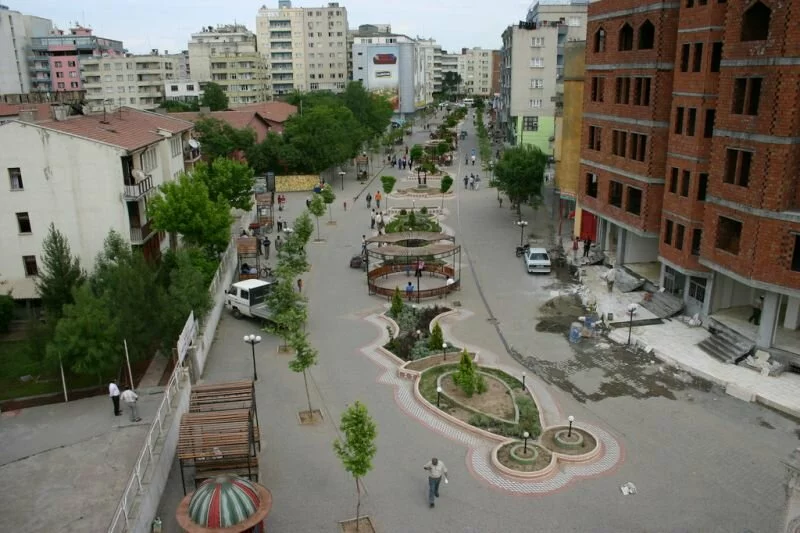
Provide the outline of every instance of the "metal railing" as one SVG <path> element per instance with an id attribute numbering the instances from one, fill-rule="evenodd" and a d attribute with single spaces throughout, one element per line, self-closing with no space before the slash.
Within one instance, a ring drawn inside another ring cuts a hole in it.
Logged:
<path id="1" fill-rule="evenodd" d="M 133 185 L 124 185 L 124 196 L 126 200 L 138 200 L 148 192 L 153 189 L 153 184 L 152 177 L 148 175 L 146 178 Z"/>
<path id="2" fill-rule="evenodd" d="M 130 232 L 130 240 L 132 244 L 142 244 L 155 232 L 151 227 L 151 221 L 149 221 L 140 227 L 131 227 Z"/>
<path id="3" fill-rule="evenodd" d="M 167 431 L 168 425 L 167 420 L 173 409 L 173 403 L 181 386 L 181 375 L 186 373 L 180 366 L 176 366 L 164 391 L 164 397 L 156 413 L 147 436 L 147 440 L 139 454 L 121 499 L 117 506 L 108 529 L 108 533 L 119 533 L 128 529 L 130 517 L 136 498 L 143 489 L 145 482 L 145 477 L 150 473 L 149 469 L 154 464 L 154 456 L 162 451 L 157 449 L 159 438 Z"/>

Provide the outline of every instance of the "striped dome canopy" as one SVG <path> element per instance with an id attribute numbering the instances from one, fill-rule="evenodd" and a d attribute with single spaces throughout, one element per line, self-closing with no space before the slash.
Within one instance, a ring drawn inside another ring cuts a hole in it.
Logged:
<path id="1" fill-rule="evenodd" d="M 206 481 L 196 490 L 189 503 L 188 515 L 195 524 L 209 528 L 224 528 L 236 525 L 250 518 L 257 511 L 260 502 L 258 492 L 253 483 L 237 476 L 226 474 Z"/>

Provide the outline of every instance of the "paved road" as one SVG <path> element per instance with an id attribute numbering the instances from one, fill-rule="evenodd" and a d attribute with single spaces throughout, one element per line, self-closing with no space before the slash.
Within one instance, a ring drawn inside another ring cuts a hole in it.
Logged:
<path id="1" fill-rule="evenodd" d="M 456 336 L 496 354 L 498 362 L 524 368 L 509 356 L 491 320 L 496 319 L 504 340 L 529 359 L 526 363 L 550 383 L 562 410 L 613 432 L 626 447 L 625 464 L 611 474 L 578 482 L 558 493 L 539 497 L 515 497 L 489 488 L 467 473 L 466 450 L 404 415 L 393 400 L 393 390 L 377 381 L 379 369 L 359 351 L 381 333 L 360 318 L 385 303 L 366 294 L 364 274 L 347 266 L 349 257 L 359 251 L 361 233 L 368 233 L 369 215 L 362 198 L 344 214 L 339 200 L 334 204 L 337 226 L 323 226 L 324 244 L 309 244 L 312 271 L 305 276 L 305 289 L 310 298 L 309 336 L 320 351 L 320 362 L 312 371 L 313 404 L 322 408 L 327 420 L 316 427 L 300 427 L 295 416 L 306 405 L 302 377 L 287 369 L 288 356 L 276 354 L 277 341 L 268 335 L 259 347 L 257 398 L 263 435 L 262 482 L 273 491 L 274 509 L 267 522 L 270 532 L 337 531 L 336 521 L 353 516 L 356 490 L 332 451 L 337 421 L 346 405 L 358 399 L 366 403 L 379 427 L 378 450 L 373 470 L 367 477 L 363 508 L 384 532 L 602 531 L 702 531 L 706 532 L 775 531 L 783 499 L 781 459 L 797 444 L 796 425 L 768 411 L 658 373 L 657 366 L 626 359 L 623 353 L 585 345 L 575 352 L 561 334 L 535 331 L 540 307 L 554 292 L 568 288 L 553 276 L 528 276 L 512 251 L 520 236 L 511 211 L 498 208 L 495 190 L 465 191 L 459 178 L 457 196 L 445 203 L 451 214 L 444 223 L 455 230 L 464 249 L 463 290 L 455 297 L 476 316 L 453 327 Z M 257 324 L 223 316 L 204 378 L 211 383 L 251 376 L 249 349 L 240 339 L 257 328 Z M 435 510 L 426 507 L 423 463 L 435 454 L 448 465 L 452 478 Z M 161 507 L 166 531 L 177 531 L 173 512 L 182 493 L 176 468 Z M 547 236 L 547 215 L 525 212 L 531 232 Z M 287 220 L 299 213 L 305 195 L 291 194 Z M 640 490 L 636 496 L 621 496 L 619 485 L 632 480 Z M 349 204 L 362 188 L 348 182 L 345 193 Z M 469 151 L 476 143 L 473 130 L 461 149 Z M 455 175 L 462 179 L 464 169 L 455 168 Z"/>

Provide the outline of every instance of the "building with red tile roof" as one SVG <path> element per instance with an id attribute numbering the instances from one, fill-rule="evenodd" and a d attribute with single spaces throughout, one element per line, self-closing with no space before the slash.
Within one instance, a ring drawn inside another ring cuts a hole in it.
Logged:
<path id="1" fill-rule="evenodd" d="M 235 128 L 251 128 L 256 132 L 257 142 L 263 141 L 269 132 L 282 133 L 284 124 L 288 118 L 297 112 L 297 107 L 283 102 L 262 102 L 262 103 L 243 105 L 231 111 L 197 112 L 187 112 L 171 113 L 167 115 L 194 122 L 204 118 L 213 118 L 221 120 Z"/>

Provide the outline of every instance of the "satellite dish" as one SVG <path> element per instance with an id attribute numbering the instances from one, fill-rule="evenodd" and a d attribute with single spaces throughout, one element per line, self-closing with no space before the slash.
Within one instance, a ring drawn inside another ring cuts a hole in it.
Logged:
<path id="1" fill-rule="evenodd" d="M 138 169 L 134 169 L 131 173 L 137 182 L 141 181 L 147 178 L 144 172 Z"/>

